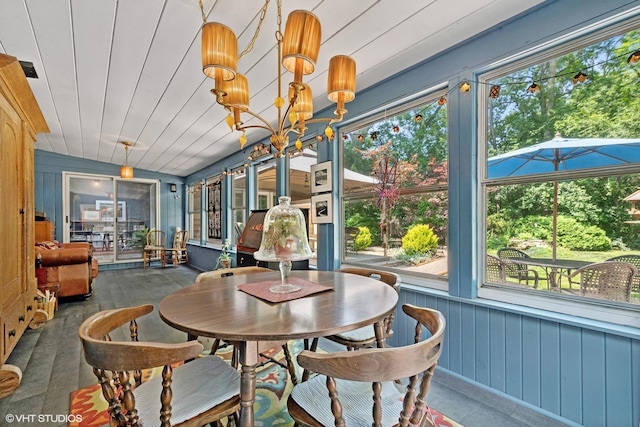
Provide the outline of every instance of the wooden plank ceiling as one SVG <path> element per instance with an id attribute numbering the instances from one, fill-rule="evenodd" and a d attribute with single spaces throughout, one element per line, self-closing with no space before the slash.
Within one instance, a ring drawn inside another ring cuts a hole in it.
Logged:
<path id="1" fill-rule="evenodd" d="M 213 82 L 201 72 L 200 45 L 201 16 L 197 0 L 3 0 L 0 15 L 0 51 L 33 63 L 39 78 L 29 81 L 52 133 L 38 136 L 36 148 L 61 154 L 123 165 L 125 152 L 118 141 L 127 140 L 136 143 L 129 153 L 129 164 L 135 167 L 181 176 L 186 176 L 238 150 L 238 133 L 231 133 L 224 121 L 227 113 L 215 103 L 210 91 Z M 357 90 L 361 90 L 534 6 L 543 0 L 282 0 L 283 22 L 290 11 L 302 8 L 310 10 L 318 16 L 323 26 L 323 41 L 315 73 L 305 80 L 313 88 L 315 110 L 328 106 L 325 89 L 329 58 L 337 54 L 352 55 L 357 63 Z M 239 62 L 239 71 L 247 75 L 252 95 L 250 103 L 252 109 L 272 121 L 276 121 L 276 111 L 272 104 L 276 94 L 276 1 L 272 1 L 255 48 Z M 263 0 L 203 0 L 208 21 L 219 21 L 231 27 L 239 38 L 239 49 L 244 49 L 255 32 Z M 265 137 L 265 131 L 247 132 L 249 145 Z"/>

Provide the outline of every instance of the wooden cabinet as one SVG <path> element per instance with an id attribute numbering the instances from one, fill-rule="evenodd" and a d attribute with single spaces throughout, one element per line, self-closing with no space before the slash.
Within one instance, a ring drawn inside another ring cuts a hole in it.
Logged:
<path id="1" fill-rule="evenodd" d="M 38 242 L 55 240 L 55 224 L 50 221 L 35 221 L 35 242 Z"/>
<path id="2" fill-rule="evenodd" d="M 37 133 L 48 132 L 48 128 L 18 60 L 11 56 L 0 54 L 0 201 L 0 270 L 0 324 L 2 328 L 0 335 L 0 354 L 2 365 L 0 369 L 0 398 L 11 394 L 19 384 L 22 374 L 17 367 L 4 364 L 19 339 L 27 328 L 36 309 L 36 298 L 37 282 L 35 277 L 34 204 L 34 143 Z"/>

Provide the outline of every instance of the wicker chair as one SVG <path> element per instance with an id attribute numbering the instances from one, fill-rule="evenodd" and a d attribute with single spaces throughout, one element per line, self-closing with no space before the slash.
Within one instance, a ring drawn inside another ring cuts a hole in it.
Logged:
<path id="1" fill-rule="evenodd" d="M 537 271 L 530 269 L 521 269 L 522 266 L 513 262 L 507 260 L 503 260 L 491 255 L 486 255 L 486 279 L 488 282 L 513 285 L 517 284 L 527 286 L 529 281 L 533 279 L 533 288 L 538 289 L 538 275 Z M 520 280 L 516 283 L 507 280 L 507 272 L 510 272 L 515 275 L 520 275 L 530 279 L 525 279 L 525 284 Z"/>
<path id="2" fill-rule="evenodd" d="M 590 297 L 604 299 L 611 301 L 620 301 L 629 302 L 633 278 L 639 272 L 634 265 L 624 262 L 608 261 L 599 263 L 590 264 L 576 270 L 570 274 L 566 274 L 560 275 L 567 277 L 571 283 L 579 283 L 579 295 Z"/>
<path id="3" fill-rule="evenodd" d="M 624 262 L 629 263 L 633 265 L 640 271 L 640 255 L 628 254 L 624 254 L 626 255 L 622 255 L 605 260 L 607 261 L 611 261 Z M 632 292 L 636 292 L 640 293 L 640 275 L 636 274 L 633 278 L 632 283 Z"/>
<path id="4" fill-rule="evenodd" d="M 305 350 L 301 352 L 297 359 L 301 367 L 320 374 L 305 382 L 295 385 L 287 402 L 288 412 L 297 425 L 314 427 L 335 426 L 422 426 L 431 425 L 426 405 L 426 399 L 432 377 L 442 350 L 442 341 L 445 330 L 445 317 L 436 310 L 405 304 L 401 309 L 416 322 L 414 344 L 391 348 L 376 348 L 320 354 Z M 425 330 L 429 338 L 422 340 Z M 402 380 L 403 388 L 395 381 Z"/>
<path id="5" fill-rule="evenodd" d="M 539 278 L 539 274 L 532 275 L 531 272 L 535 272 L 526 263 L 516 262 L 511 262 L 505 261 L 505 268 L 506 276 L 508 277 L 517 279 L 519 283 L 525 282 L 528 286 L 530 281 L 534 281 L 534 287 L 537 288 Z M 508 248 L 502 248 L 497 251 L 498 258 L 504 260 L 523 259 L 530 258 L 530 256 L 524 252 L 515 248 L 506 247 Z"/>

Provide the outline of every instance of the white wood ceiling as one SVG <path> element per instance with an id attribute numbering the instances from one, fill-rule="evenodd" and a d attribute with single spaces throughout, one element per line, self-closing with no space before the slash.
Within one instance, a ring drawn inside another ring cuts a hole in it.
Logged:
<path id="1" fill-rule="evenodd" d="M 214 83 L 201 72 L 200 45 L 201 16 L 197 0 L 2 0 L 0 7 L 0 52 L 34 63 L 39 79 L 28 79 L 50 128 L 51 133 L 38 136 L 36 148 L 61 154 L 116 164 L 124 163 L 124 148 L 118 141 L 127 140 L 135 143 L 129 154 L 129 164 L 135 167 L 181 176 L 186 176 L 238 150 L 238 132 L 231 133 L 225 122 L 226 112 L 215 103 L 210 91 Z M 538 4 L 540 0 L 283 0 L 283 25 L 290 10 L 307 9 L 317 15 L 323 26 L 323 41 L 315 73 L 304 80 L 313 87 L 315 110 L 328 106 L 325 89 L 329 58 L 337 54 L 352 55 L 357 63 L 357 90 L 361 90 Z M 272 104 L 276 94 L 275 12 L 277 3 L 272 0 L 261 33 L 252 51 L 239 62 L 239 71 L 248 76 L 251 93 L 250 108 L 275 122 L 276 112 Z M 203 0 L 208 21 L 225 22 L 239 37 L 239 50 L 246 47 L 255 30 L 263 0 Z M 264 130 L 247 132 L 248 145 L 265 137 Z"/>

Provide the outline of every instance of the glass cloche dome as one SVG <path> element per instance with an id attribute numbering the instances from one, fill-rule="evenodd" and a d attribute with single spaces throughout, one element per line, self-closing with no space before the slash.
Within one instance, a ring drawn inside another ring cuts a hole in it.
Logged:
<path id="1" fill-rule="evenodd" d="M 286 283 L 291 269 L 292 261 L 312 259 L 313 253 L 309 245 L 305 218 L 301 210 L 296 207 L 290 205 L 290 197 L 282 195 L 279 199 L 279 205 L 273 207 L 266 213 L 263 224 L 263 233 L 260 248 L 254 254 L 255 259 L 263 261 L 279 261 L 282 279 L 282 283 L 270 288 L 271 292 L 281 293 L 299 291 L 299 286 Z"/>

